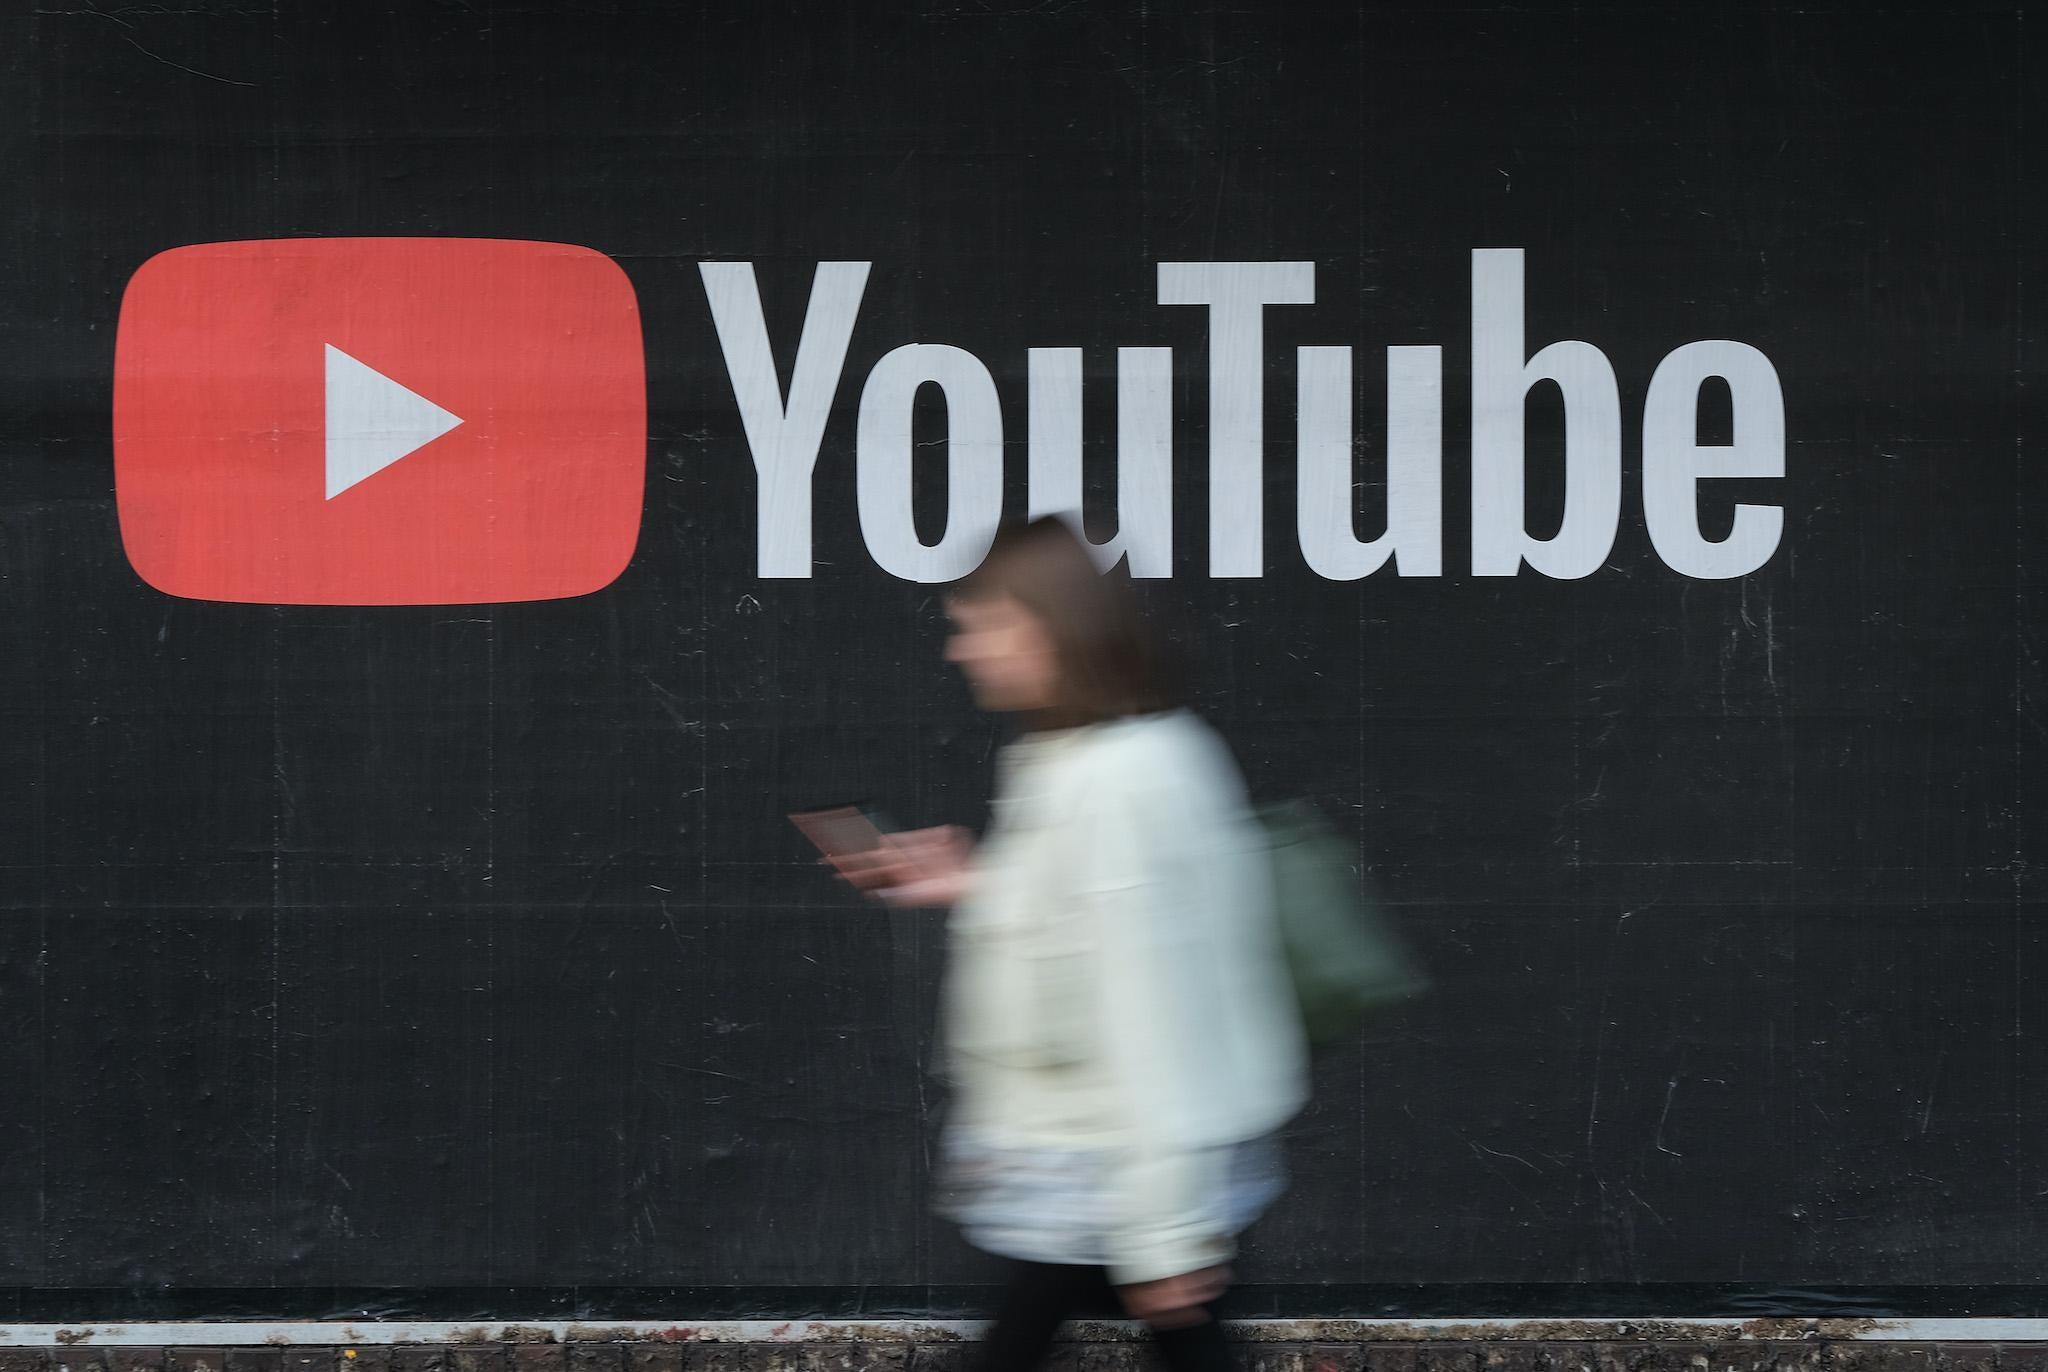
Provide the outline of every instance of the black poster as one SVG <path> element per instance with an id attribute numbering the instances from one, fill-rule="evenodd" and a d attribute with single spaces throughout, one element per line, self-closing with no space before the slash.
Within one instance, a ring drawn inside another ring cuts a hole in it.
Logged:
<path id="1" fill-rule="evenodd" d="M 1288 1132 L 1292 1190 L 1247 1241 L 1245 1313 L 2048 1312 L 2048 913 L 2042 612 L 2043 19 L 2024 5 L 1125 6 L 1113 4 L 193 3 L 17 8 L 0 31 L 0 916 L 0 1318 L 910 1313 L 976 1309 L 992 1269 L 928 1211 L 942 915 L 865 909 L 822 874 L 785 812 L 860 794 L 907 823 L 982 823 L 1002 721 L 981 715 L 942 656 L 944 587 L 978 563 L 995 516 L 1078 509 L 1142 583 L 1258 797 L 1312 799 L 1358 846 L 1434 985 L 1320 1061 L 1315 1102 Z"/>

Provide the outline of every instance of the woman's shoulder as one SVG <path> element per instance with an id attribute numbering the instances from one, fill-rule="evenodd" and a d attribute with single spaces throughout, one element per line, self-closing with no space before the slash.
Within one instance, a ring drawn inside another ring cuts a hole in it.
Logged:
<path id="1" fill-rule="evenodd" d="M 1210 784 L 1239 785 L 1237 767 L 1218 731 L 1188 709 L 1171 710 L 1109 721 L 1092 729 L 1088 744 L 1077 759 L 1093 784 L 1127 792 L 1155 792 Z"/>

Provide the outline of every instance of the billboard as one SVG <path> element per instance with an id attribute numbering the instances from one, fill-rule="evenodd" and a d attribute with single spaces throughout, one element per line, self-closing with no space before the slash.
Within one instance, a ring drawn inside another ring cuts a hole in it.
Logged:
<path id="1" fill-rule="evenodd" d="M 867 794 L 905 823 L 980 822 L 1003 732 L 940 659 L 943 587 L 978 563 L 995 515 L 1078 509 L 1145 586 L 1258 796 L 1312 798 L 1358 842 L 1436 987 L 1320 1063 L 1315 1103 L 1288 1134 L 1294 1188 L 1250 1239 L 1240 1307 L 1278 1313 L 2044 1312 L 2043 795 L 2040 398 L 2042 111 L 2026 6 L 1670 7 L 678 6 L 674 4 L 43 8 L 0 19 L 0 160 L 15 202 L 0 231 L 0 1302 L 6 1318 L 945 1313 L 977 1307 L 990 1269 L 926 1211 L 942 915 L 866 910 L 832 887 L 782 816 L 800 804 Z"/>

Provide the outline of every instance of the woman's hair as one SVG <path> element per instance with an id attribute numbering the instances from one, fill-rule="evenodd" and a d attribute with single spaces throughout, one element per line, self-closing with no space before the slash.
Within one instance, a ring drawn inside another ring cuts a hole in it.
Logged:
<path id="1" fill-rule="evenodd" d="M 1021 524 L 1007 522 L 998 531 L 982 564 L 949 591 L 964 602 L 1010 596 L 1043 622 L 1053 643 L 1058 678 L 1054 705 L 1035 714 L 1033 722 L 1039 728 L 1067 727 L 1168 710 L 1183 703 L 1161 647 L 1144 615 L 1135 589 L 1121 566 L 1103 573 L 1075 531 L 1059 516 L 1040 516 Z"/>

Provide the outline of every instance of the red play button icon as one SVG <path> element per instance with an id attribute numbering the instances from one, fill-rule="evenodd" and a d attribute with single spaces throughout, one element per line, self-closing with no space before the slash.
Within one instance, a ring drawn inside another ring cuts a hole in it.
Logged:
<path id="1" fill-rule="evenodd" d="M 136 272 L 123 299 L 116 348 L 114 427 L 116 490 L 122 536 L 131 564 L 151 586 L 180 597 L 241 602 L 374 605 L 518 601 L 579 595 L 603 588 L 625 568 L 637 540 L 644 480 L 645 400 L 641 334 L 634 291 L 616 263 L 589 248 L 523 241 L 395 238 L 274 240 L 197 245 L 160 253 Z"/>

